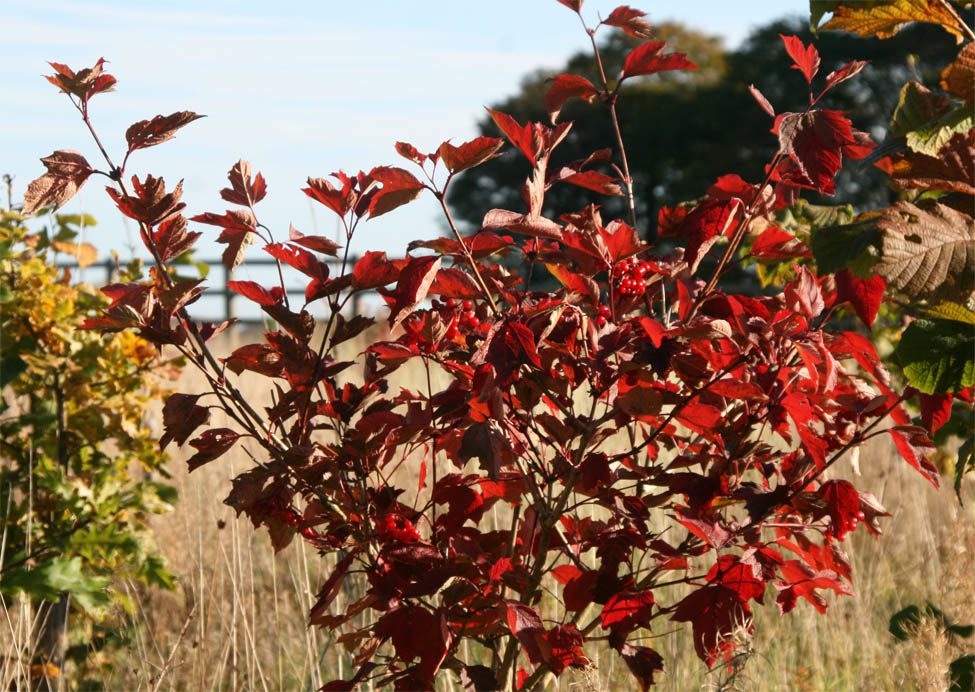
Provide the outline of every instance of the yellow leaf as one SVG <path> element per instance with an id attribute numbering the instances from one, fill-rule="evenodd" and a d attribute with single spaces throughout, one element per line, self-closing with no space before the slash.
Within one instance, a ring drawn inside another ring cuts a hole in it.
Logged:
<path id="1" fill-rule="evenodd" d="M 59 252 L 71 255 L 76 258 L 80 268 L 84 268 L 96 262 L 98 256 L 97 249 L 92 245 L 88 243 L 78 243 L 67 241 L 53 241 L 51 244 L 53 248 Z"/>
<path id="2" fill-rule="evenodd" d="M 853 32 L 865 37 L 875 36 L 882 39 L 890 38 L 905 25 L 916 22 L 921 22 L 937 24 L 956 37 L 956 42 L 961 43 L 964 38 L 958 19 L 940 0 L 891 0 L 882 4 L 866 3 L 854 3 L 838 5 L 833 11 L 833 17 L 821 28 Z"/>

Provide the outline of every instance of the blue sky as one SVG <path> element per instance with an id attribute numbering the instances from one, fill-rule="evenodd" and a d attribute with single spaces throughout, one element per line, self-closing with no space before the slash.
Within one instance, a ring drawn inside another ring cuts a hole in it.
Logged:
<path id="1" fill-rule="evenodd" d="M 5 114 L 0 123 L 1 171 L 15 174 L 15 196 L 44 169 L 37 159 L 57 149 L 78 149 L 94 163 L 97 154 L 72 106 L 40 76 L 49 73 L 48 59 L 83 68 L 104 55 L 119 82 L 116 91 L 92 100 L 93 121 L 110 151 L 121 152 L 124 130 L 131 122 L 183 109 L 208 115 L 181 131 L 173 141 L 133 155 L 128 172 L 161 174 L 171 184 L 183 177 L 188 212 L 224 211 L 218 195 L 228 170 L 241 157 L 268 178 L 269 196 L 258 208 L 262 221 L 283 238 L 290 222 L 306 233 L 333 233 L 336 227 L 325 208 L 316 208 L 300 191 L 306 177 L 400 162 L 391 145 L 401 139 L 430 151 L 448 137 L 458 142 L 473 136 L 484 106 L 514 92 L 522 76 L 537 67 L 556 67 L 588 42 L 574 14 L 553 0 L 496 0 L 492 2 L 379 0 L 298 2 L 169 1 L 164 5 L 115 1 L 6 0 L 0 12 L 4 28 L 0 57 L 5 73 Z M 733 3 L 722 0 L 648 0 L 643 6 L 652 22 L 678 20 L 736 44 L 753 28 L 781 15 L 807 13 L 808 0 Z M 432 200 L 421 201 L 363 227 L 354 249 L 382 249 L 400 255 L 410 239 L 436 236 L 441 226 Z M 126 256 L 135 236 L 106 199 L 101 179 L 92 179 L 64 211 L 93 213 L 100 223 L 85 237 L 103 252 L 116 247 Z M 618 2 L 587 1 L 583 12 L 588 19 L 607 15 Z M 221 248 L 210 241 L 201 244 L 200 256 L 217 257 Z M 216 229 L 202 226 L 206 238 L 216 237 Z"/>

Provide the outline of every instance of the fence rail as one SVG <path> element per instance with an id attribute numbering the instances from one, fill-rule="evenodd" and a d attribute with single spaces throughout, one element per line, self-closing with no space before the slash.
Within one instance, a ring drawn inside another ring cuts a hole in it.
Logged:
<path id="1" fill-rule="evenodd" d="M 262 322 L 264 318 L 248 315 L 238 315 L 235 306 L 239 296 L 227 288 L 228 282 L 252 269 L 256 272 L 264 270 L 273 270 L 273 282 L 278 284 L 277 263 L 273 258 L 263 258 L 260 257 L 246 260 L 234 270 L 230 270 L 218 259 L 195 260 L 196 263 L 206 264 L 211 271 L 208 277 L 214 276 L 214 269 L 218 270 L 223 279 L 222 284 L 211 280 L 207 285 L 201 298 L 216 298 L 222 310 L 221 319 L 237 318 L 239 322 L 248 323 Z M 56 263 L 59 268 L 85 272 L 102 273 L 105 285 L 116 281 L 121 267 L 120 263 L 106 259 L 86 266 L 82 271 L 76 261 L 64 261 Z M 304 287 L 289 284 L 285 280 L 285 290 L 289 297 L 299 297 L 303 302 L 304 296 Z M 354 295 L 352 306 L 353 313 L 358 314 L 362 307 L 363 294 L 376 293 L 373 290 Z M 333 258 L 322 258 L 323 263 L 329 266 L 330 271 L 337 272 L 341 267 L 341 261 Z M 347 266 L 354 266 L 358 256 L 349 256 Z"/>

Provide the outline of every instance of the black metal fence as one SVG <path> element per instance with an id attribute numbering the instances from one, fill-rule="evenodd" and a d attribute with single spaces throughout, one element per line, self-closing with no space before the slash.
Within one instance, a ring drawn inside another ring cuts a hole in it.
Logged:
<path id="1" fill-rule="evenodd" d="M 230 272 L 220 259 L 198 260 L 194 262 L 206 264 L 210 268 L 204 293 L 191 310 L 195 317 L 208 320 L 219 321 L 234 318 L 243 323 L 258 323 L 268 318 L 257 308 L 227 288 L 228 282 L 234 280 L 252 280 L 267 286 L 280 284 L 276 261 L 272 258 L 260 257 L 246 260 L 234 270 Z M 120 265 L 112 260 L 103 260 L 80 269 L 76 262 L 58 262 L 59 267 L 69 269 L 75 274 L 96 285 L 110 284 L 118 280 Z M 301 305 L 304 301 L 304 283 L 298 283 L 296 274 L 285 267 L 285 289 L 289 298 Z M 359 314 L 369 301 L 371 291 L 354 295 L 351 307 L 353 314 Z M 323 257 L 323 262 L 328 265 L 333 277 L 341 269 L 341 260 Z M 353 267 L 358 257 L 349 256 L 347 267 Z M 186 265 L 187 269 L 192 271 L 192 265 Z"/>

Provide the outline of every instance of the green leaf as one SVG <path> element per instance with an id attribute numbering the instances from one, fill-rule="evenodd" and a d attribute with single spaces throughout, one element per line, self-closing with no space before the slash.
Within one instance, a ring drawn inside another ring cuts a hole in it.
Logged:
<path id="1" fill-rule="evenodd" d="M 103 578 L 86 576 L 82 571 L 82 560 L 76 557 L 71 559 L 54 559 L 29 569 L 22 567 L 4 571 L 1 590 L 6 593 L 23 591 L 34 597 L 56 602 L 62 593 L 69 593 L 76 604 L 84 610 L 92 611 L 110 603 L 107 591 L 109 580 Z"/>
<path id="2" fill-rule="evenodd" d="M 943 95 L 937 94 L 918 82 L 912 80 L 903 86 L 900 93 L 898 104 L 891 118 L 888 137 L 900 137 L 922 128 L 944 115 L 945 108 L 950 105 L 950 101 Z"/>
<path id="3" fill-rule="evenodd" d="M 964 105 L 906 134 L 906 140 L 908 147 L 914 151 L 928 156 L 937 157 L 940 150 L 955 134 L 967 132 L 975 125 L 975 117 L 970 106 Z"/>
<path id="4" fill-rule="evenodd" d="M 975 325 L 975 312 L 963 305 L 955 302 L 947 301 L 943 301 L 935 305 L 928 307 L 925 311 L 926 315 L 933 318 L 945 320 L 955 321 L 970 325 Z"/>
<path id="5" fill-rule="evenodd" d="M 894 359 L 902 368 L 910 385 L 927 394 L 954 392 L 975 384 L 975 330 L 972 326 L 953 321 L 917 319 L 905 330 L 893 354 Z"/>
<path id="6" fill-rule="evenodd" d="M 810 245 L 820 273 L 832 273 L 849 266 L 855 273 L 862 275 L 867 273 L 876 260 L 880 236 L 872 219 L 850 224 L 821 228 L 812 233 Z"/>

